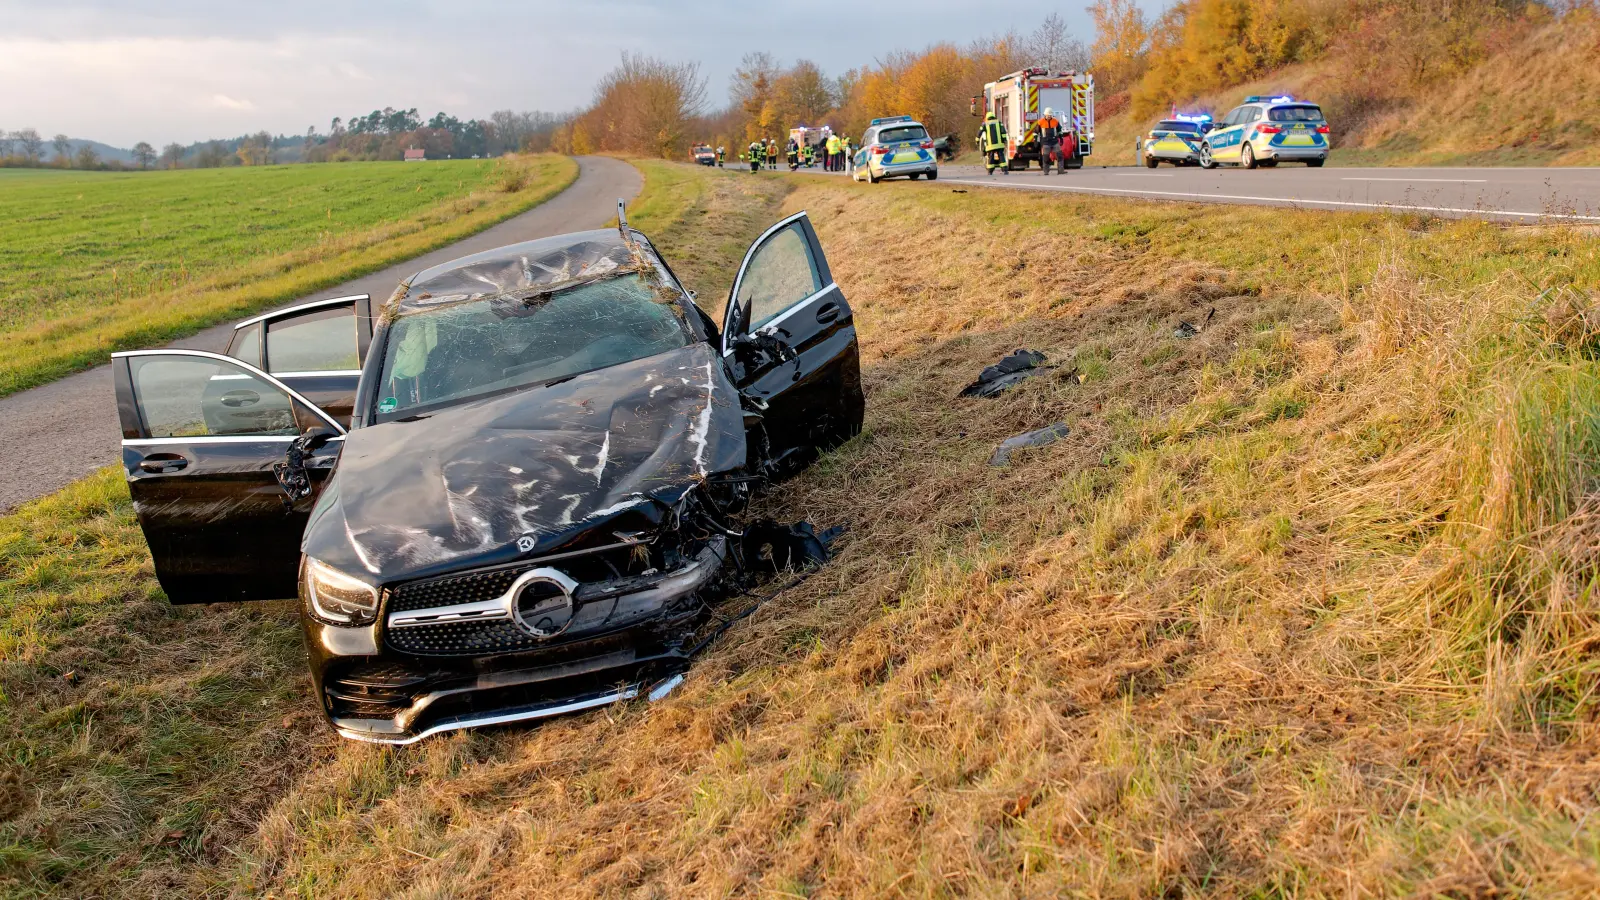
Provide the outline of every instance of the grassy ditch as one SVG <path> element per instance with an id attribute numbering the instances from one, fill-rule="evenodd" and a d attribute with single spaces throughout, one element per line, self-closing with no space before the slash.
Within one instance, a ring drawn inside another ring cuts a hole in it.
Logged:
<path id="1" fill-rule="evenodd" d="M 860 324 L 869 401 L 867 432 L 769 499 L 772 514 L 850 526 L 838 559 L 728 634 L 671 699 L 518 729 L 457 735 L 396 751 L 333 742 L 314 725 L 287 610 L 173 611 L 158 603 L 115 477 L 91 481 L 0 521 L 7 648 L 0 733 L 12 799 L 0 828 L 5 886 L 46 894 L 232 891 L 300 896 L 1184 896 L 1586 896 L 1600 887 L 1594 680 L 1595 497 L 1600 496 L 1599 248 L 1593 234 L 1405 218 L 1041 197 L 924 185 L 864 186 L 817 178 L 781 179 L 658 165 L 633 216 L 679 264 L 705 225 L 808 208 Z M 154 710 L 206 732 L 170 783 L 140 764 L 161 729 L 121 725 L 122 708 L 88 701 L 105 668 L 120 664 Z M 994 401 L 954 399 L 981 367 L 1018 345 L 1043 350 L 1058 367 Z M 119 796 L 142 825 L 97 848 L 77 809 L 96 796 Z M 985 461 L 1003 437 L 1062 421 L 1071 433 L 996 470 Z M 215 674 L 213 696 L 171 675 L 186 661 Z M 1218 241 L 1216 235 L 1264 233 L 1270 217 L 1278 242 Z M 742 240 L 703 270 L 731 272 Z"/>
<path id="2" fill-rule="evenodd" d="M 157 343 L 348 280 L 465 237 L 555 196 L 577 177 L 577 164 L 567 157 L 537 156 L 487 161 L 310 165 L 113 174 L 14 170 L 0 172 L 0 346 L 0 396 L 103 362 L 109 352 Z"/>

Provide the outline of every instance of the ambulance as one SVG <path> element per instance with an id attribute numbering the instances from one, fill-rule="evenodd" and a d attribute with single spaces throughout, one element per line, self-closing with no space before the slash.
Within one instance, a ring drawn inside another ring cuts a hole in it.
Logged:
<path id="1" fill-rule="evenodd" d="M 1039 162 L 1040 152 L 1036 124 L 1047 108 L 1054 110 L 1063 127 L 1063 151 L 1071 150 L 1066 162 L 1067 168 L 1081 168 L 1085 157 L 1092 154 L 1094 135 L 1094 78 L 1088 72 L 1062 72 L 1053 74 L 1039 66 L 1018 71 L 985 85 L 983 95 L 971 99 L 971 114 L 981 119 L 993 111 L 1004 126 L 1008 137 L 1007 158 L 1010 169 L 1027 169 L 1029 162 Z"/>

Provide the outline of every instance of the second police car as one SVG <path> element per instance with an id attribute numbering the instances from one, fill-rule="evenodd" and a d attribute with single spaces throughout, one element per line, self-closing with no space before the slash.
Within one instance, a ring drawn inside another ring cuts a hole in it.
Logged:
<path id="1" fill-rule="evenodd" d="M 858 181 L 864 178 L 873 184 L 890 177 L 907 177 L 914 179 L 925 176 L 931 181 L 939 176 L 934 144 L 924 126 L 908 115 L 873 119 L 863 137 L 860 148 L 855 152 L 852 178 Z"/>
<path id="2" fill-rule="evenodd" d="M 1326 160 L 1329 150 L 1329 128 L 1319 106 L 1287 96 L 1272 97 L 1250 96 L 1244 104 L 1234 109 L 1207 134 L 1199 149 L 1199 162 L 1202 167 L 1211 168 L 1226 164 L 1252 169 L 1258 166 L 1271 167 L 1282 161 L 1304 162 L 1308 167 L 1321 167 Z"/>
<path id="3" fill-rule="evenodd" d="M 1173 117 L 1159 121 L 1149 135 L 1141 139 L 1136 146 L 1140 161 L 1149 168 L 1155 168 L 1163 161 L 1176 165 L 1193 165 L 1199 163 L 1199 147 L 1211 127 L 1212 117 L 1207 114 L 1189 115 L 1176 113 Z"/>

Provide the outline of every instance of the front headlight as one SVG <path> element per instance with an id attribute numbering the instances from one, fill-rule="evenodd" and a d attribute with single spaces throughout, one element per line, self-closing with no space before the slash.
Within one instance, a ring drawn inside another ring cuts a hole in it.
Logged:
<path id="1" fill-rule="evenodd" d="M 369 624 L 375 619 L 378 605 L 378 593 L 375 587 L 308 556 L 303 575 L 305 593 L 313 615 L 320 620 L 334 625 L 353 626 Z"/>

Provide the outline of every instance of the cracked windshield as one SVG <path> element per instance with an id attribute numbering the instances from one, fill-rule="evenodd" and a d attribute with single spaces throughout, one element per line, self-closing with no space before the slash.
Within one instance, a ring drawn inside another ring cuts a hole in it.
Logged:
<path id="1" fill-rule="evenodd" d="M 636 273 L 557 291 L 460 303 L 403 317 L 391 327 L 387 341 L 377 413 L 384 417 L 612 366 L 685 346 L 691 337 L 676 305 L 662 300 L 654 284 Z"/>

